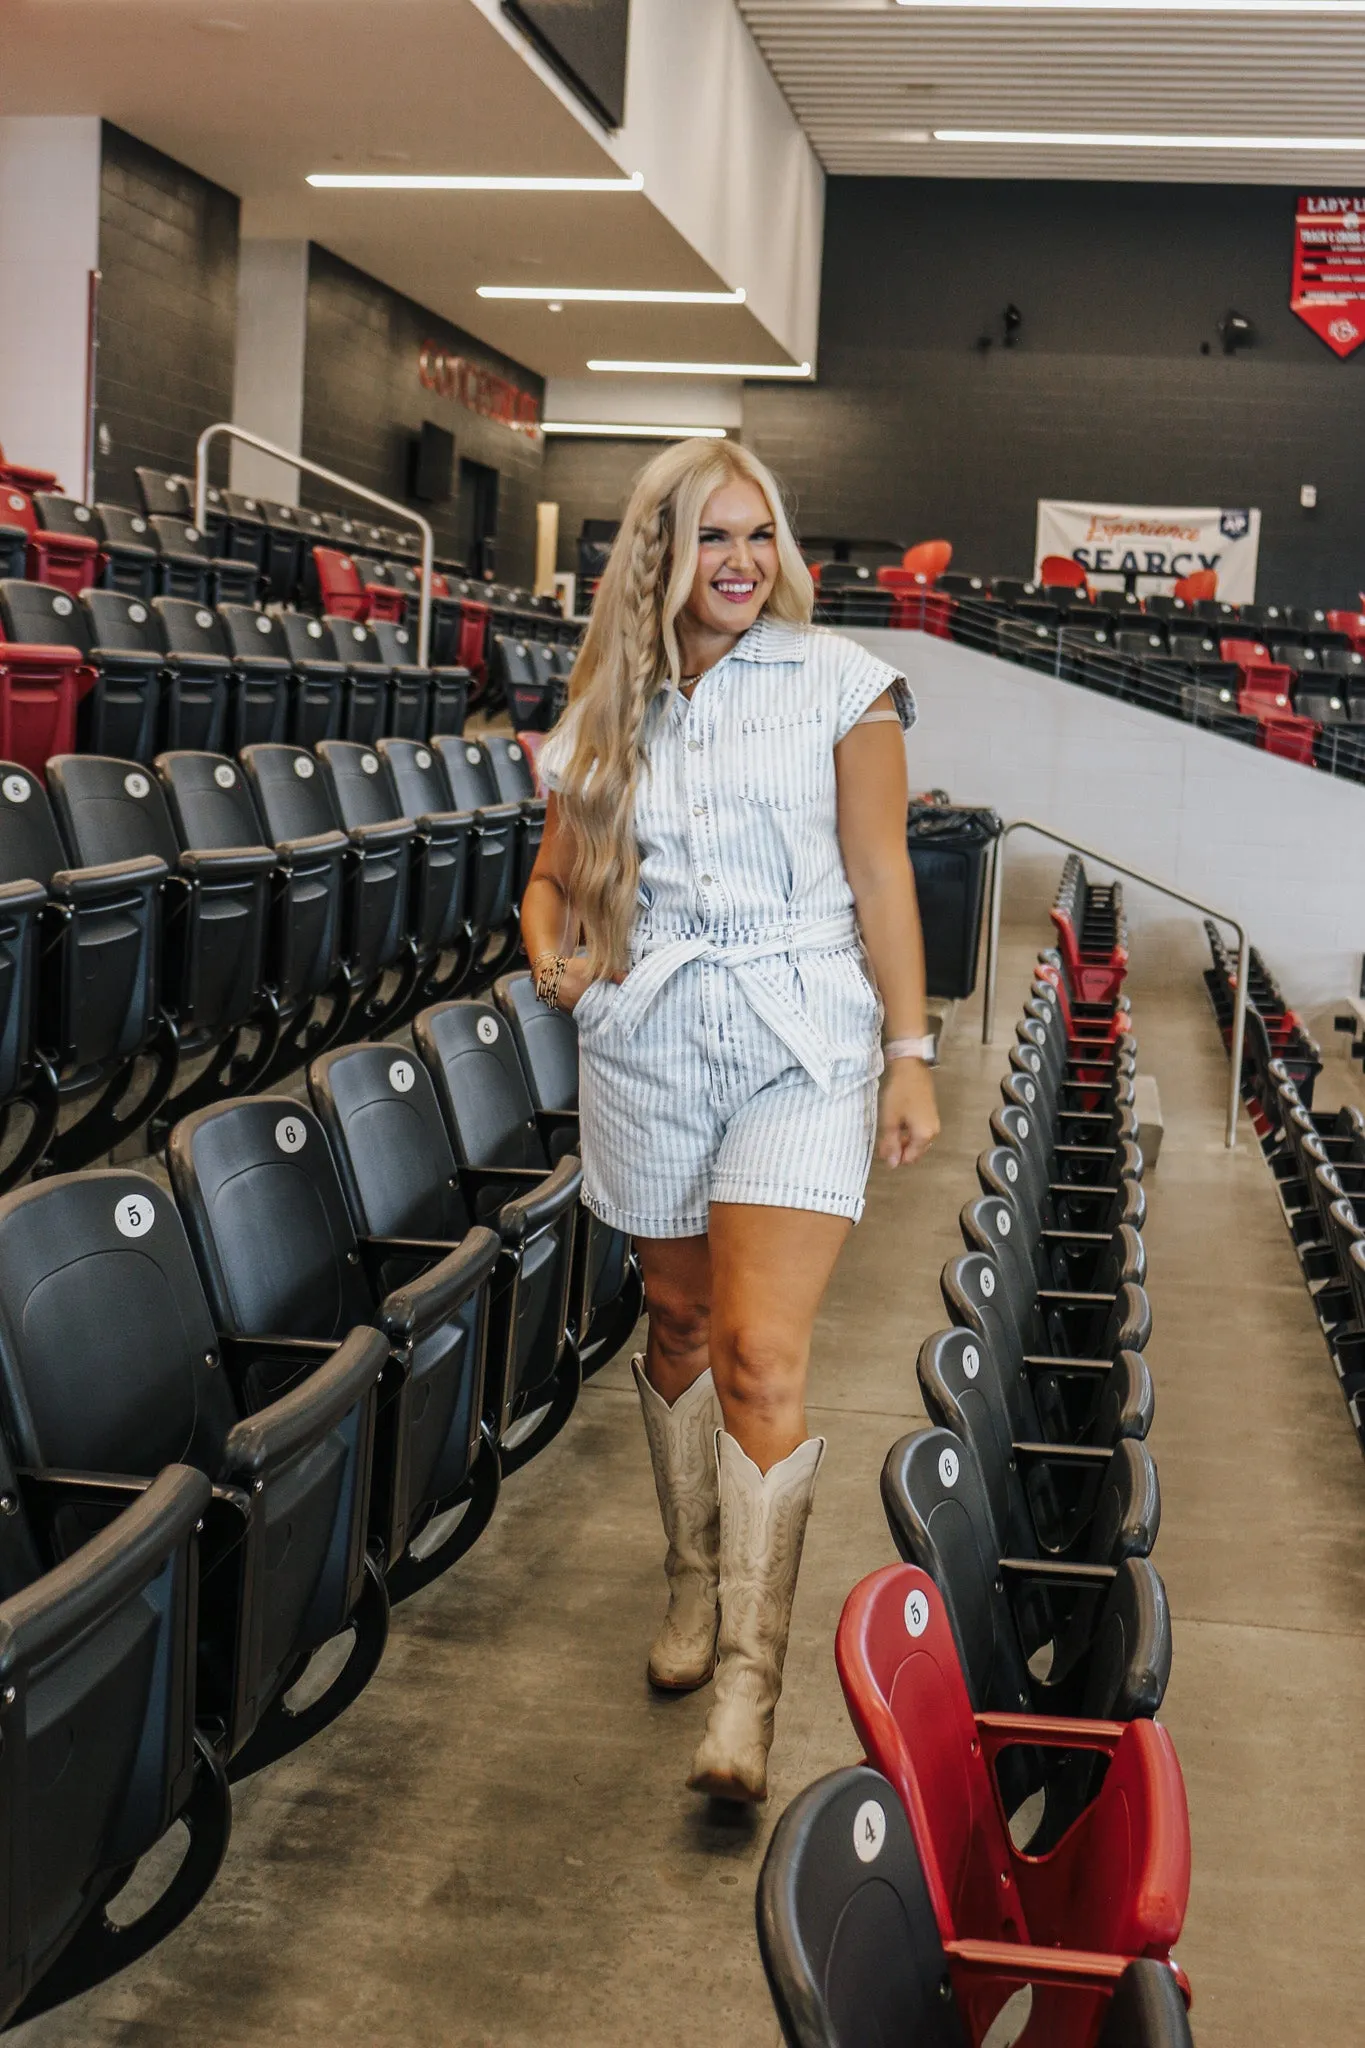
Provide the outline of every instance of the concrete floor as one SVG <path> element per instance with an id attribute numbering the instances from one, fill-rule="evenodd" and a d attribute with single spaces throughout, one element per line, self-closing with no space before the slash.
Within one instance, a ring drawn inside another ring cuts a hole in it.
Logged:
<path id="1" fill-rule="evenodd" d="M 236 1789 L 235 1839 L 215 1890 L 177 1936 L 122 1978 L 13 2035 L 17 2048 L 240 2048 L 324 2042 L 386 2048 L 504 2048 L 504 2044 L 702 2048 L 777 2041 L 752 1932 L 753 1887 L 773 1818 L 804 1783 L 857 1755 L 833 1668 L 832 1636 L 846 1590 L 891 1555 L 876 1482 L 886 1447 L 921 1415 L 913 1364 L 921 1337 L 942 1323 L 937 1273 L 953 1252 L 1031 955 L 1047 924 L 1016 925 L 1003 970 L 1000 1045 L 982 1050 L 976 1004 L 957 1016 L 941 1081 L 945 1133 L 926 1167 L 909 1176 L 875 1172 L 868 1212 L 838 1271 L 816 1334 L 810 1423 L 830 1440 L 798 1601 L 768 1810 L 720 1824 L 682 1785 L 707 1699 L 651 1696 L 642 1665 L 661 1599 L 660 1535 L 638 1412 L 624 1356 L 592 1381 L 561 1440 L 507 1486 L 491 1529 L 462 1566 L 397 1611 L 384 1667 L 352 1712 L 304 1751 Z M 1194 1887 L 1180 1957 L 1194 1982 L 1199 2048 L 1344 2044 L 1359 2037 L 1365 1982 L 1358 1885 L 1365 1868 L 1365 1474 L 1249 1125 L 1232 1156 L 1220 1144 L 1226 1065 L 1201 989 L 1198 928 L 1174 927 L 1170 945 L 1145 944 L 1130 983 L 1144 1069 L 1158 1076 L 1167 1126 L 1147 1223 L 1163 1523 L 1157 1554 L 1175 1612 L 1175 1667 L 1165 1713 L 1185 1766 L 1194 1828 Z"/>

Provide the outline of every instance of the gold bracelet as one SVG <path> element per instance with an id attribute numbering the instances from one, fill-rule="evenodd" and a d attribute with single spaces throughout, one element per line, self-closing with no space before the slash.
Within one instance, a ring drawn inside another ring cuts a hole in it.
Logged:
<path id="1" fill-rule="evenodd" d="M 534 967 L 534 984 L 536 997 L 553 1013 L 559 1010 L 559 987 L 567 962 L 564 957 L 546 952 L 538 955 Z"/>

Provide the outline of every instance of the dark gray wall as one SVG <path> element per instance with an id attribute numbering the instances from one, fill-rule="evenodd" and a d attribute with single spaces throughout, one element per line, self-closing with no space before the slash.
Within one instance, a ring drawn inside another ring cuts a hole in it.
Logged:
<path id="1" fill-rule="evenodd" d="M 1295 190 L 1288 188 L 835 178 L 828 184 L 818 386 L 749 386 L 745 400 L 745 437 L 792 489 L 804 531 L 953 540 L 957 565 L 990 573 L 1027 573 L 1032 565 L 1036 499 L 1051 496 L 1154 503 L 1259 505 L 1263 517 L 1258 594 L 1269 600 L 1353 602 L 1365 571 L 1365 349 L 1342 363 L 1288 310 Z M 1221 355 L 1215 323 L 1231 307 L 1255 323 L 1256 345 L 1232 360 Z M 1025 315 L 1018 347 L 980 352 L 974 344 L 1012 300 Z M 1297 502 L 1301 483 L 1317 484 L 1319 510 L 1305 513 Z"/>
<path id="2" fill-rule="evenodd" d="M 137 504 L 136 465 L 192 473 L 196 438 L 206 425 L 232 416 L 239 199 L 108 123 L 103 128 L 97 371 L 97 497 Z"/>
<path id="3" fill-rule="evenodd" d="M 629 496 L 636 476 L 660 444 L 628 440 L 585 440 L 549 438 L 546 443 L 542 495 L 559 505 L 558 568 L 567 572 L 576 572 L 578 539 L 585 518 L 619 519 Z"/>
<path id="4" fill-rule="evenodd" d="M 543 398 L 540 378 L 315 244 L 310 251 L 302 454 L 397 500 L 408 501 L 408 446 L 426 418 L 454 433 L 456 492 L 461 458 L 493 467 L 500 473 L 497 577 L 508 582 L 528 582 L 534 569 L 535 504 L 541 495 L 542 452 L 528 437 L 427 390 L 419 380 L 419 354 L 428 340 Z M 432 520 L 439 554 L 457 552 L 458 506 L 454 497 L 448 505 L 416 507 Z M 357 503 L 308 483 L 306 502 L 355 512 Z"/>

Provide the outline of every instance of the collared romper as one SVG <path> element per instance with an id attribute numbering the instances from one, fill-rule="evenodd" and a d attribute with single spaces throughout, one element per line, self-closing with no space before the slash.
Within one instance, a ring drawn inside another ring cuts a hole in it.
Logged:
<path id="1" fill-rule="evenodd" d="M 760 620 L 697 685 L 691 698 L 664 691 L 647 713 L 634 815 L 640 856 L 639 904 L 624 983 L 593 982 L 575 1007 L 580 1053 L 580 1118 L 584 1201 L 605 1222 L 634 1235 L 670 1239 L 706 1233 L 711 1201 L 792 1207 L 859 1219 L 875 1136 L 882 1008 L 866 968 L 837 834 L 834 748 L 882 692 L 891 691 L 903 729 L 916 714 L 905 679 L 851 640 Z M 541 754 L 547 786 L 559 788 L 572 709 Z"/>

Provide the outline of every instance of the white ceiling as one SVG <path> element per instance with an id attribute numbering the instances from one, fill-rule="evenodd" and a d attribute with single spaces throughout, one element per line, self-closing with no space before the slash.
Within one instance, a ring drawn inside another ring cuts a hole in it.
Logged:
<path id="1" fill-rule="evenodd" d="M 935 128 L 1350 137 L 1365 135 L 1365 17 L 1218 13 L 948 10 L 895 5 L 895 0 L 736 0 L 742 14 L 827 172 L 832 174 L 1123 179 L 1298 184 L 1348 190 L 1365 185 L 1365 155 L 946 144 L 908 138 Z"/>
<path id="2" fill-rule="evenodd" d="M 715 289 L 729 287 L 644 194 L 498 194 L 317 191 L 304 183 L 312 170 L 620 176 L 606 148 L 473 0 L 0 0 L 0 114 L 99 114 L 242 197 L 244 233 L 311 238 L 544 375 L 582 376 L 587 357 L 790 361 L 748 307 L 567 306 L 559 315 L 538 304 L 478 300 L 480 283 Z"/>

